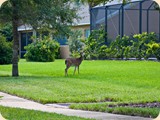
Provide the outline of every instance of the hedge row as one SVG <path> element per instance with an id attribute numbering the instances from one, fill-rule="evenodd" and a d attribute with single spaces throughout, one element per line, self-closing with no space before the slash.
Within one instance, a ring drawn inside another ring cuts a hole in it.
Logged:
<path id="1" fill-rule="evenodd" d="M 132 36 L 125 36 L 121 38 L 120 36 L 117 36 L 116 40 L 112 41 L 110 44 L 106 45 L 105 40 L 105 33 L 102 31 L 104 30 L 95 30 L 97 31 L 93 31 L 90 36 L 85 42 L 85 58 L 88 59 L 124 59 L 135 58 L 139 60 L 143 59 L 141 58 L 147 59 L 151 57 L 154 57 L 158 59 L 156 60 L 160 60 L 160 43 L 158 42 L 158 38 L 154 32 L 148 33 L 145 32 L 141 34 L 136 34 Z"/>

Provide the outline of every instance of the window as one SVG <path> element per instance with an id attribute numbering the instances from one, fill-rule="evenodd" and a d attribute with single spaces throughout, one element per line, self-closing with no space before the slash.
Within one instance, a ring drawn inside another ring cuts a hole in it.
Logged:
<path id="1" fill-rule="evenodd" d="M 34 34 L 31 32 L 27 32 L 25 33 L 21 33 L 21 51 L 20 51 L 21 53 L 21 57 L 23 57 L 26 52 L 27 51 L 23 48 L 26 46 L 31 43 L 32 43 L 31 36 Z"/>

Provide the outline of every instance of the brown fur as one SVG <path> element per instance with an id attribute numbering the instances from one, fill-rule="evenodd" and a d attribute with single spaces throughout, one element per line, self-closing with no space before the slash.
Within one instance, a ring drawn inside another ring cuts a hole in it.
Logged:
<path id="1" fill-rule="evenodd" d="M 69 75 L 68 74 L 68 70 L 71 66 L 75 66 L 74 75 L 77 67 L 78 69 L 78 75 L 79 73 L 79 67 L 83 59 L 82 53 L 79 58 L 67 58 L 65 61 L 66 67 L 65 72 L 65 76 Z"/>

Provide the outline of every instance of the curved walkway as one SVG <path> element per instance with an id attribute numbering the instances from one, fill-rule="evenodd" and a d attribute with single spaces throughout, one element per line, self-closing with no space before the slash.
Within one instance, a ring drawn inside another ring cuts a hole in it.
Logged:
<path id="1" fill-rule="evenodd" d="M 150 118 L 136 117 L 123 115 L 119 115 L 107 113 L 99 112 L 93 112 L 89 111 L 75 110 L 63 107 L 59 107 L 54 105 L 45 105 L 28 100 L 15 96 L 11 95 L 1 92 L 0 91 L 0 96 L 2 96 L 2 98 L 0 98 L 0 105 L 3 106 L 12 107 L 28 109 L 33 110 L 37 110 L 47 112 L 49 112 L 61 114 L 69 116 L 76 116 L 86 118 L 93 118 L 97 120 L 151 120 Z"/>

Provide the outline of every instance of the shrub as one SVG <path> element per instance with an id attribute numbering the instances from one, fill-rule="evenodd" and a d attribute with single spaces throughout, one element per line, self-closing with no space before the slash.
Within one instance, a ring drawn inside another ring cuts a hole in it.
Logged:
<path id="1" fill-rule="evenodd" d="M 60 50 L 60 46 L 57 51 L 56 53 L 55 51 L 55 59 L 61 59 Z"/>
<path id="2" fill-rule="evenodd" d="M 79 53 L 84 50 L 83 49 L 84 43 L 82 42 L 83 40 L 81 38 L 82 34 L 81 31 L 75 30 L 77 31 L 72 31 L 72 33 L 69 39 L 68 43 L 70 52 L 71 52 L 71 56 L 76 57 L 77 57 L 77 54 L 79 57 Z"/>
<path id="3" fill-rule="evenodd" d="M 12 44 L 11 42 L 7 42 L 5 37 L 1 35 L 0 36 L 0 64 L 10 64 L 12 61 L 12 46 L 11 48 Z"/>
<path id="4" fill-rule="evenodd" d="M 109 57 L 108 52 L 108 47 L 106 45 L 102 45 L 99 50 L 98 53 L 99 53 L 98 58 L 101 59 L 108 59 L 108 55 Z"/>
<path id="5" fill-rule="evenodd" d="M 159 62 L 160 60 L 160 45 L 159 43 L 159 47 L 155 49 L 154 54 Z"/>
<path id="6" fill-rule="evenodd" d="M 137 59 L 141 59 L 143 56 L 146 60 L 149 56 L 145 54 L 148 54 L 146 53 L 147 49 L 147 44 L 155 42 L 157 42 L 157 37 L 155 33 L 154 32 L 148 33 L 144 32 L 141 34 L 136 34 L 133 36 L 134 40 L 133 41 L 132 51 L 133 57 L 134 55 Z"/>
<path id="7" fill-rule="evenodd" d="M 103 29 L 99 29 L 101 30 L 96 30 L 92 31 L 92 32 L 88 39 L 86 39 L 85 44 L 85 53 L 86 59 L 110 59 L 114 58 L 119 59 L 127 59 L 132 58 L 132 57 L 140 60 L 142 58 L 148 59 L 150 57 L 156 57 L 159 61 L 160 57 L 160 51 L 159 47 L 155 48 L 156 47 L 150 48 L 149 49 L 149 45 L 154 43 L 158 42 L 158 40 L 156 35 L 154 32 L 148 33 L 145 32 L 141 34 L 136 34 L 132 36 L 123 36 L 122 38 L 119 36 L 116 37 L 116 40 L 111 42 L 108 46 L 106 45 L 105 44 L 105 33 Z M 160 44 L 156 45 L 157 46 Z"/>
<path id="8" fill-rule="evenodd" d="M 90 36 L 85 40 L 85 55 L 86 59 L 99 59 L 107 57 L 105 55 L 107 54 L 104 53 L 107 46 L 105 44 L 105 31 L 102 29 L 98 30 L 96 30 L 92 31 Z M 104 56 L 102 56 L 103 54 Z"/>
<path id="9" fill-rule="evenodd" d="M 120 36 L 117 36 L 116 40 L 111 43 L 110 47 L 113 55 L 111 55 L 115 58 L 119 58 L 123 59 L 124 57 L 128 58 L 129 56 L 130 45 L 132 44 L 130 39 L 129 36 L 125 36 L 121 38 Z"/>
<path id="10" fill-rule="evenodd" d="M 42 40 L 37 40 L 37 41 L 32 43 L 25 47 L 26 51 L 26 54 L 23 56 L 25 57 L 27 61 L 32 61 L 47 62 L 51 62 L 55 60 L 55 53 L 58 52 L 59 46 L 58 42 L 54 41 L 56 40 L 51 40 L 51 38 L 49 37 L 44 37 L 44 39 Z"/>
<path id="11" fill-rule="evenodd" d="M 151 43 L 147 44 L 148 48 L 146 54 L 147 52 L 148 56 L 154 55 L 157 59 L 158 60 L 160 60 L 160 44 L 156 43 Z"/>

